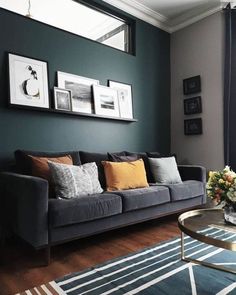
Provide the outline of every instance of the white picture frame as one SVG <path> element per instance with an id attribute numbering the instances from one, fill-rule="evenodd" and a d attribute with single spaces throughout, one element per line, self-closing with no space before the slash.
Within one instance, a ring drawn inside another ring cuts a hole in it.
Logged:
<path id="1" fill-rule="evenodd" d="M 31 107 L 45 108 L 49 108 L 49 99 L 48 76 L 48 65 L 46 61 L 44 61 L 27 57 L 10 53 L 8 53 L 9 73 L 9 87 L 10 91 L 9 102 L 10 105 L 26 106 Z"/>
<path id="2" fill-rule="evenodd" d="M 58 87 L 54 87 L 54 106 L 56 110 L 71 111 L 72 111 L 71 93 L 71 91 L 66 89 L 63 89 Z"/>
<path id="3" fill-rule="evenodd" d="M 77 112 L 83 113 L 87 113 L 91 114 L 94 113 L 94 108 L 93 93 L 92 86 L 95 85 L 99 85 L 99 81 L 97 80 L 92 79 L 72 74 L 59 71 L 57 71 L 57 75 L 58 87 L 70 90 L 71 91 L 72 99 L 72 111 Z"/>
<path id="4" fill-rule="evenodd" d="M 95 108 L 95 114 L 104 116 L 115 117 L 120 117 L 119 105 L 118 100 L 118 95 L 116 90 L 105 86 L 97 85 L 93 85 L 93 89 Z"/>
<path id="5" fill-rule="evenodd" d="M 120 117 L 123 118 L 129 119 L 133 119 L 133 112 L 132 85 L 116 81 L 110 80 L 108 80 L 108 84 L 110 88 L 115 89 L 118 93 L 118 97 L 120 113 Z"/>

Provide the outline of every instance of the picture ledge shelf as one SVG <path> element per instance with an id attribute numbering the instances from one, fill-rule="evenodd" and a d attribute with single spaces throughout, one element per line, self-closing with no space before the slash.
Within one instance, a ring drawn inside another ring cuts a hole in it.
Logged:
<path id="1" fill-rule="evenodd" d="M 48 112 L 52 113 L 68 115 L 77 116 L 87 117 L 94 118 L 102 119 L 115 120 L 127 122 L 135 122 L 139 121 L 137 119 L 133 119 L 117 117 L 107 116 L 94 114 L 78 112 L 69 111 L 63 110 L 59 110 L 51 108 L 47 109 L 48 108 L 29 107 L 28 106 L 16 105 L 10 104 L 9 106 L 10 108 L 26 110 L 33 110 L 43 112 Z"/>

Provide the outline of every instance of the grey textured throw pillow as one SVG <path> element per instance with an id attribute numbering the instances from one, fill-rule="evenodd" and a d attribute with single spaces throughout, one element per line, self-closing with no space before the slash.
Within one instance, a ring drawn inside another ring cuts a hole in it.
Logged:
<path id="1" fill-rule="evenodd" d="M 98 177 L 98 171 L 96 163 L 87 163 L 80 166 L 69 165 L 65 164 L 60 164 L 49 161 L 48 162 L 49 167 L 52 174 L 52 178 L 55 185 L 56 197 L 59 198 L 64 198 L 68 199 L 81 197 L 93 194 L 100 193 L 103 191 L 99 182 Z"/>
<path id="2" fill-rule="evenodd" d="M 167 157 L 163 158 L 149 158 L 149 160 L 151 171 L 153 175 L 154 180 L 158 183 L 168 184 L 181 183 L 182 181 L 178 170 L 177 165 L 175 158 L 176 157 Z"/>

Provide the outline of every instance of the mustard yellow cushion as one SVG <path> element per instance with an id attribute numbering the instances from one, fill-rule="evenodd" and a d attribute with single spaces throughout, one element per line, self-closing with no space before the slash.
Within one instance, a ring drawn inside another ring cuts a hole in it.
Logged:
<path id="1" fill-rule="evenodd" d="M 138 188 L 147 187 L 149 186 L 147 180 L 146 173 L 143 160 L 139 159 L 140 160 L 129 162 L 115 162 L 103 161 L 102 163 L 104 167 L 105 177 L 106 177 L 107 191 L 111 191 L 131 189 Z"/>

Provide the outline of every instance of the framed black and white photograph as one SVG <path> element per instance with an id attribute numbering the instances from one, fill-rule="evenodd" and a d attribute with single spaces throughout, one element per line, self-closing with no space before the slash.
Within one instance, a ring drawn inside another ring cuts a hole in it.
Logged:
<path id="1" fill-rule="evenodd" d="M 192 119 L 184 120 L 184 134 L 187 135 L 195 135 L 202 134 L 202 119 L 200 118 L 195 118 L 197 119 Z"/>
<path id="2" fill-rule="evenodd" d="M 120 111 L 120 117 L 122 118 L 126 118 L 133 119 L 133 111 L 132 92 L 132 85 L 115 81 L 111 80 L 109 80 L 108 83 L 109 87 L 113 89 L 117 90 L 118 94 L 119 107 Z"/>
<path id="3" fill-rule="evenodd" d="M 199 74 L 198 76 L 196 76 L 189 78 L 183 80 L 183 91 L 184 95 L 186 95 L 201 92 L 201 79 Z"/>
<path id="4" fill-rule="evenodd" d="M 202 111 L 201 95 L 197 97 L 189 98 L 188 99 L 184 99 L 184 114 L 187 115 L 201 113 Z"/>
<path id="5" fill-rule="evenodd" d="M 120 117 L 119 107 L 118 98 L 118 94 L 116 90 L 105 86 L 95 85 L 93 85 L 94 100 L 95 106 L 95 113 L 99 115 L 109 116 L 114 117 Z"/>
<path id="6" fill-rule="evenodd" d="M 93 96 L 92 85 L 99 85 L 99 81 L 97 80 L 71 74 L 58 71 L 57 74 L 58 83 L 58 87 L 66 89 L 71 90 L 72 96 L 72 107 L 73 111 L 77 112 L 88 113 L 93 113 L 94 107 L 93 100 Z"/>
<path id="7" fill-rule="evenodd" d="M 48 65 L 46 61 L 39 60 L 10 53 L 8 54 L 9 70 L 9 84 L 10 94 L 9 101 L 10 105 L 14 105 L 34 107 L 45 108 L 49 108 L 49 99 L 48 76 Z"/>
<path id="8" fill-rule="evenodd" d="M 54 103 L 55 109 L 59 110 L 72 111 L 71 95 L 71 91 L 69 90 L 64 89 L 56 87 L 54 87 Z"/>

